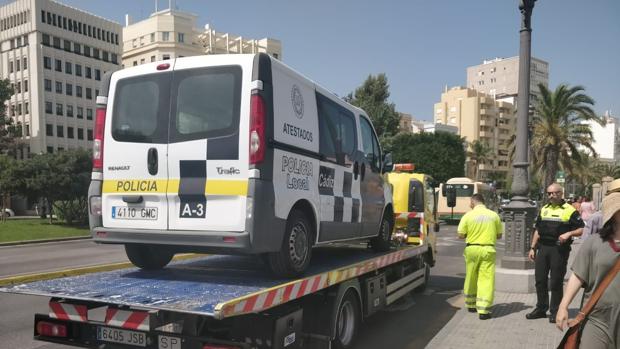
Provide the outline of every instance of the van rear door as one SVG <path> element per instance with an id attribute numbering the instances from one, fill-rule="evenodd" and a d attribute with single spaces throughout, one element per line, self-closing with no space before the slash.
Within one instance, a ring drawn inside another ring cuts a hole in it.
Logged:
<path id="1" fill-rule="evenodd" d="M 241 114 L 249 116 L 249 84 L 253 60 L 247 56 L 197 56 L 176 60 L 171 90 L 168 169 L 170 178 L 168 192 L 169 230 L 217 231 L 238 232 L 245 230 L 246 201 L 248 186 L 248 117 L 240 118 Z M 243 82 L 248 93 L 241 94 Z"/>
<path id="2" fill-rule="evenodd" d="M 170 100 L 169 93 L 172 76 L 172 68 L 159 70 L 156 64 L 147 64 L 138 67 L 113 73 L 111 81 L 104 134 L 102 209 L 103 227 L 119 228 L 155 229 L 162 230 L 168 229 L 167 198 L 168 165 L 167 161 Z M 175 62 L 169 61 L 169 66 Z"/>

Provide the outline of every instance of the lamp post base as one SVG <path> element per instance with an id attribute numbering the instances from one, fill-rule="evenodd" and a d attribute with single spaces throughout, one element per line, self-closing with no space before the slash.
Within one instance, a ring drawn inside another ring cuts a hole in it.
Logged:
<path id="1" fill-rule="evenodd" d="M 534 222 L 537 212 L 537 208 L 528 201 L 527 197 L 514 197 L 508 205 L 503 209 L 502 216 L 505 226 L 505 251 L 501 261 L 501 267 L 509 269 L 525 270 L 534 268 L 534 262 L 528 259 L 528 255 L 530 248 Z"/>

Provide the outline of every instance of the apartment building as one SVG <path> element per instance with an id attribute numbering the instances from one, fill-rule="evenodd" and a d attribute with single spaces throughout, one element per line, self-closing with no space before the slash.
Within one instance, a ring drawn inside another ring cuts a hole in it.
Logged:
<path id="1" fill-rule="evenodd" d="M 497 100 L 490 95 L 470 88 L 460 86 L 447 89 L 442 93 L 440 102 L 434 104 L 434 123 L 458 128 L 458 133 L 470 143 L 477 140 L 483 141 L 493 149 L 493 156 L 487 162 L 479 163 L 477 171 L 472 168 L 473 163 L 468 156 L 468 176 L 473 177 L 473 173 L 477 172 L 479 179 L 486 179 L 492 171 L 507 174 L 511 171 L 509 156 L 512 140 L 516 132 L 516 116 L 513 104 Z"/>
<path id="2" fill-rule="evenodd" d="M 126 22 L 123 28 L 123 50 L 122 63 L 124 67 L 187 56 L 207 54 L 238 53 L 253 53 L 264 52 L 278 59 L 282 59 L 281 41 L 267 38 L 258 40 L 245 38 L 228 33 L 217 32 L 207 24 L 204 30 L 196 28 L 197 15 L 173 9 L 166 9 L 154 13 L 144 20 L 134 23 L 126 15 Z"/>
<path id="3" fill-rule="evenodd" d="M 413 116 L 410 114 L 398 112 L 399 116 L 399 125 L 398 130 L 399 132 L 408 133 L 412 133 L 413 131 L 413 121 L 414 123 Z"/>
<path id="4" fill-rule="evenodd" d="M 603 117 L 606 125 L 602 126 L 594 120 L 584 122 L 590 126 L 593 136 L 593 143 L 592 145 L 598 156 L 601 161 L 613 163 L 620 161 L 620 125 L 618 119 L 611 115 L 608 110 Z"/>
<path id="5" fill-rule="evenodd" d="M 0 7 L 0 78 L 10 80 L 15 92 L 7 103 L 9 114 L 22 128 L 21 136 L 24 147 L 18 157 L 27 158 L 32 154 L 78 148 L 90 148 L 92 144 L 96 98 L 102 77 L 106 72 L 120 69 L 122 34 L 121 25 L 90 13 L 49 0 L 18 0 Z"/>
<path id="6" fill-rule="evenodd" d="M 489 60 L 484 60 L 482 64 L 473 66 L 467 68 L 467 87 L 487 94 L 499 100 L 505 100 L 515 105 L 515 100 L 518 93 L 519 56 L 507 58 L 497 58 Z M 530 65 L 530 104 L 533 105 L 541 98 L 539 87 L 539 83 L 548 88 L 549 76 L 549 63 L 538 58 L 532 57 Z"/>

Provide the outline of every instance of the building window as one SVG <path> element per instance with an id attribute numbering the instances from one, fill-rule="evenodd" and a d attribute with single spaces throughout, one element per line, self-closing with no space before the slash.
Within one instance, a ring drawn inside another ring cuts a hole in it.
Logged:
<path id="1" fill-rule="evenodd" d="M 24 80 L 24 92 L 28 92 L 28 80 Z"/>
<path id="2" fill-rule="evenodd" d="M 16 85 L 16 93 L 21 93 L 21 81 L 18 81 Z"/>
<path id="3" fill-rule="evenodd" d="M 88 141 L 92 141 L 93 139 L 93 133 L 92 129 L 87 129 L 87 139 Z"/>
<path id="4" fill-rule="evenodd" d="M 155 41 L 155 33 L 151 33 L 150 36 L 150 41 L 151 43 Z"/>
<path id="5" fill-rule="evenodd" d="M 145 64 L 145 60 L 143 57 L 140 61 L 140 64 Z"/>
<path id="6" fill-rule="evenodd" d="M 46 124 L 46 136 L 53 136 L 53 125 L 51 124 Z"/>
<path id="7" fill-rule="evenodd" d="M 77 113 L 76 117 L 79 119 L 83 119 L 83 107 L 78 106 L 77 109 Z"/>
<path id="8" fill-rule="evenodd" d="M 67 105 L 67 111 L 66 109 L 67 115 L 67 117 L 73 117 L 73 105 Z"/>
<path id="9" fill-rule="evenodd" d="M 84 138 L 84 134 L 82 133 L 84 133 L 82 128 L 78 128 L 77 131 L 77 139 L 79 140 L 83 140 Z"/>
<path id="10" fill-rule="evenodd" d="M 111 62 L 115 64 L 118 64 L 118 59 L 117 54 L 112 53 L 111 56 Z"/>
<path id="11" fill-rule="evenodd" d="M 64 50 L 68 52 L 71 52 L 71 42 L 68 40 L 64 40 Z"/>
<path id="12" fill-rule="evenodd" d="M 72 63 L 67 61 L 65 63 L 65 73 L 70 74 L 72 74 Z"/>
<path id="13" fill-rule="evenodd" d="M 72 127 L 68 127 L 67 130 L 67 138 L 72 139 L 74 138 L 74 128 Z"/>
<path id="14" fill-rule="evenodd" d="M 155 62 L 156 57 L 155 56 L 151 56 L 150 59 L 151 62 Z"/>
<path id="15" fill-rule="evenodd" d="M 27 58 L 25 57 L 24 56 L 22 60 L 23 64 L 23 69 L 26 70 L 27 68 Z"/>
<path id="16" fill-rule="evenodd" d="M 133 66 L 137 66 L 138 64 L 138 62 L 137 61 L 133 61 Z"/>
<path id="17" fill-rule="evenodd" d="M 57 125 L 56 130 L 56 137 L 60 138 L 64 138 L 64 129 L 63 125 Z"/>
<path id="18" fill-rule="evenodd" d="M 42 10 L 41 13 L 41 21 L 42 23 L 46 23 L 46 11 Z"/>
<path id="19" fill-rule="evenodd" d="M 163 60 L 168 60 L 170 59 L 170 55 L 168 54 L 164 54 L 162 57 Z"/>
<path id="20" fill-rule="evenodd" d="M 93 109 L 89 108 L 87 108 L 87 112 L 86 119 L 88 120 L 92 120 L 93 118 Z"/>
<path id="21" fill-rule="evenodd" d="M 86 90 L 86 98 L 90 100 L 92 99 L 92 89 L 87 87 Z"/>
<path id="22" fill-rule="evenodd" d="M 97 59 L 98 61 L 100 58 L 100 50 L 96 48 L 93 48 L 93 58 Z"/>
<path id="23" fill-rule="evenodd" d="M 52 114 L 53 112 L 53 103 L 51 102 L 46 101 L 45 104 L 45 112 L 48 114 Z"/>
<path id="24" fill-rule="evenodd" d="M 91 53 L 91 50 L 89 46 L 85 45 L 84 46 L 84 56 L 89 57 L 90 57 Z"/>
<path id="25" fill-rule="evenodd" d="M 15 61 L 16 71 L 20 71 L 20 60 L 18 59 Z"/>
<path id="26" fill-rule="evenodd" d="M 49 154 L 53 153 L 53 147 L 49 146 L 47 146 L 47 153 L 51 153 Z"/>
<path id="27" fill-rule="evenodd" d="M 101 73 L 100 69 L 95 69 L 95 80 L 101 81 L 99 80 L 101 80 Z"/>
<path id="28" fill-rule="evenodd" d="M 21 104 L 17 104 L 17 115 L 22 115 L 22 106 Z"/>
<path id="29" fill-rule="evenodd" d="M 169 41 L 170 32 L 162 32 L 162 41 Z"/>
<path id="30" fill-rule="evenodd" d="M 25 115 L 29 114 L 29 104 L 30 103 L 26 102 L 24 104 L 24 113 Z"/>
<path id="31" fill-rule="evenodd" d="M 53 40 L 53 47 L 58 49 L 62 48 L 60 46 L 60 38 L 54 37 Z"/>
<path id="32" fill-rule="evenodd" d="M 51 79 L 44 79 L 44 87 L 45 91 L 51 92 L 52 90 L 52 83 Z"/>
<path id="33" fill-rule="evenodd" d="M 62 94 L 62 82 L 57 81 L 55 84 L 55 89 L 56 93 Z"/>
<path id="34" fill-rule="evenodd" d="M 85 77 L 90 79 L 91 77 L 92 79 L 92 69 L 90 67 L 86 67 L 85 70 Z"/>
<path id="35" fill-rule="evenodd" d="M 25 136 L 29 137 L 30 135 L 30 126 L 29 124 L 25 124 Z"/>
<path id="36" fill-rule="evenodd" d="M 14 71 L 14 66 L 13 61 L 10 61 L 9 64 L 9 73 L 13 73 Z"/>
<path id="37" fill-rule="evenodd" d="M 68 96 L 72 96 L 73 94 L 72 90 L 73 85 L 69 83 L 67 83 L 66 86 L 66 93 Z"/>
<path id="38" fill-rule="evenodd" d="M 78 97 L 82 97 L 82 87 L 78 85 L 77 87 L 76 85 L 76 96 Z"/>
<path id="39" fill-rule="evenodd" d="M 49 69 L 53 68 L 50 66 L 52 66 L 51 59 L 50 57 L 44 56 L 44 67 L 45 69 Z"/>
<path id="40" fill-rule="evenodd" d="M 42 34 L 42 44 L 46 46 L 49 46 L 50 44 L 50 36 L 47 34 Z"/>
<path id="41" fill-rule="evenodd" d="M 103 58 L 102 56 L 103 61 L 108 62 L 109 60 L 109 53 L 106 51 L 102 51 L 102 54 Z"/>
<path id="42" fill-rule="evenodd" d="M 180 43 L 184 43 L 184 33 L 178 33 L 178 42 Z"/>
<path id="43" fill-rule="evenodd" d="M 74 53 L 79 54 L 81 54 L 81 46 L 80 44 L 74 43 L 73 48 Z"/>
<path id="44" fill-rule="evenodd" d="M 78 76 L 82 76 L 82 66 L 78 64 L 75 64 L 75 75 Z"/>
<path id="45" fill-rule="evenodd" d="M 63 115 L 63 104 L 59 103 L 57 103 L 56 106 L 56 115 L 61 116 Z"/>
<path id="46" fill-rule="evenodd" d="M 55 70 L 59 72 L 62 72 L 62 61 L 58 59 L 56 59 L 55 62 Z"/>

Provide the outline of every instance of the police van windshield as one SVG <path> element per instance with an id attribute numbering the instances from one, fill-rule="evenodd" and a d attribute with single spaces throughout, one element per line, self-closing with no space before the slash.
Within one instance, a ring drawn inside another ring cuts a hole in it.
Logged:
<path id="1" fill-rule="evenodd" d="M 241 82 L 241 68 L 236 66 L 229 67 L 215 67 L 183 70 L 171 72 L 145 75 L 119 80 L 116 87 L 112 126 L 112 135 L 115 140 L 128 142 L 159 143 L 175 142 L 229 135 L 238 131 L 240 108 Z"/>
<path id="2" fill-rule="evenodd" d="M 442 195 L 446 197 L 446 189 L 451 188 L 455 188 L 456 190 L 456 196 L 459 197 L 471 197 L 474 193 L 474 186 L 471 184 L 447 184 L 442 187 Z"/>

